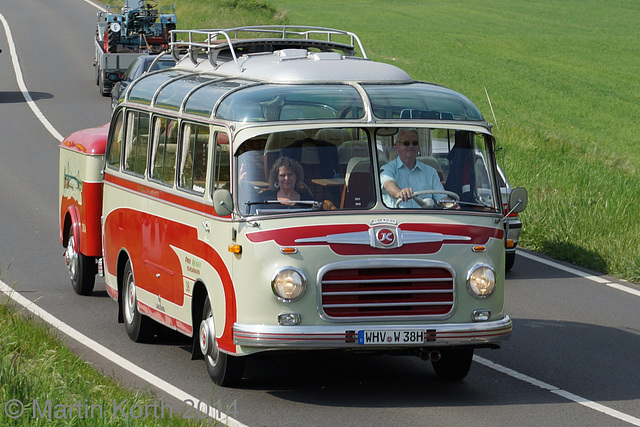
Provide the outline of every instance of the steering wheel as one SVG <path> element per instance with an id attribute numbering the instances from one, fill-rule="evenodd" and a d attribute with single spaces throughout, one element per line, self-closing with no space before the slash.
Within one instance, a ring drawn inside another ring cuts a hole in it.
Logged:
<path id="1" fill-rule="evenodd" d="M 414 192 L 411 198 L 423 208 L 434 208 L 434 201 L 431 197 L 423 198 L 417 197 L 426 194 L 443 194 L 450 197 L 457 202 L 461 199 L 458 194 L 450 191 L 444 190 L 423 190 Z M 396 201 L 395 205 L 396 209 L 403 200 L 399 197 Z M 455 203 L 450 206 L 444 208 L 451 208 Z"/>

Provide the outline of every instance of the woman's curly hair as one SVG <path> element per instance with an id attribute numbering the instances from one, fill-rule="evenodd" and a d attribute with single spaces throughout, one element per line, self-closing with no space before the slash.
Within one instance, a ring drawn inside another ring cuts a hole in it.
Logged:
<path id="1" fill-rule="evenodd" d="M 295 190 L 297 191 L 304 190 L 304 171 L 300 163 L 293 159 L 286 157 L 279 157 L 274 163 L 270 171 L 269 176 L 269 187 L 273 190 L 278 189 L 275 185 L 278 181 L 278 176 L 280 168 L 285 167 L 293 171 L 296 176 L 296 181 Z"/>

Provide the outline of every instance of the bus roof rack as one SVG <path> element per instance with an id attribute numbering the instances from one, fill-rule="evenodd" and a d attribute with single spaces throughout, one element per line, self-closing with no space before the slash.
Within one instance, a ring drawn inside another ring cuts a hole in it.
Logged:
<path id="1" fill-rule="evenodd" d="M 178 62 L 186 53 L 194 64 L 198 64 L 198 58 L 202 55 L 206 55 L 214 69 L 222 62 L 234 61 L 240 70 L 243 70 L 238 61 L 238 57 L 247 54 L 270 52 L 289 48 L 316 49 L 322 52 L 331 52 L 340 51 L 345 56 L 355 56 L 356 46 L 363 59 L 368 59 L 360 40 L 355 33 L 330 28 L 303 26 L 250 26 L 222 29 L 198 30 L 171 30 L 171 36 L 170 49 L 173 56 Z"/>

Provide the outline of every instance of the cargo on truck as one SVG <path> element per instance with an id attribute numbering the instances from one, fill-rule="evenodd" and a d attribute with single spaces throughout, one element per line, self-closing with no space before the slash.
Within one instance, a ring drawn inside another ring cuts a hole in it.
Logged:
<path id="1" fill-rule="evenodd" d="M 163 6 L 159 8 L 156 0 L 125 0 L 124 6 L 120 8 L 107 5 L 106 10 L 97 12 L 97 25 L 94 46 L 95 51 L 94 64 L 96 75 L 96 83 L 99 87 L 99 92 L 104 96 L 108 96 L 114 83 L 120 80 L 127 69 L 139 56 L 159 53 L 167 49 L 170 38 L 170 32 L 176 28 L 175 4 L 171 6 Z"/>

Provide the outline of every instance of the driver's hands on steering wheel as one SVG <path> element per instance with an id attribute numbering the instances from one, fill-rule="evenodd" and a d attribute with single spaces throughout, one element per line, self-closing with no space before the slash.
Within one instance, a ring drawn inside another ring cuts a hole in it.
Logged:
<path id="1" fill-rule="evenodd" d="M 460 198 L 457 193 L 446 190 L 423 190 L 415 192 L 410 188 L 401 189 L 401 193 L 408 189 L 411 193 L 410 198 L 414 200 L 420 207 L 429 209 L 438 206 L 445 209 L 461 209 L 457 203 Z M 446 196 L 446 197 L 436 202 L 431 197 L 421 198 L 418 196 L 427 195 L 431 195 L 433 194 L 441 194 Z M 396 199 L 395 207 L 399 207 L 400 203 L 408 200 L 404 200 L 402 196 Z"/>
<path id="2" fill-rule="evenodd" d="M 401 189 L 398 197 L 400 200 L 401 198 L 403 202 L 406 202 L 412 198 L 413 194 L 413 189 L 410 187 L 405 188 Z"/>

